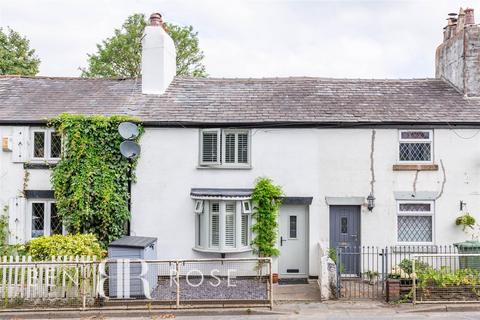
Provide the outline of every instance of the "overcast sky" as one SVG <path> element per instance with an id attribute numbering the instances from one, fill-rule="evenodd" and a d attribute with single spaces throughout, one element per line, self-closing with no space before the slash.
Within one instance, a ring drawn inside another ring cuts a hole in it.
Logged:
<path id="1" fill-rule="evenodd" d="M 224 1 L 94 0 L 0 0 L 0 27 L 9 26 L 27 36 L 41 60 L 40 74 L 51 76 L 76 76 L 80 74 L 78 68 L 86 65 L 87 53 L 95 52 L 97 43 L 112 35 L 114 28 L 119 27 L 128 16 L 134 13 L 144 13 L 161 12 L 166 21 L 182 25 L 192 25 L 199 34 L 200 45 L 205 54 L 204 62 L 211 77 L 315 76 L 353 78 L 410 78 L 433 77 L 435 49 L 442 39 L 442 30 L 449 12 L 457 12 L 460 6 L 478 9 L 477 19 L 480 23 L 480 7 L 474 8 L 475 1 L 438 0 L 432 1 L 312 1 L 238 1 L 232 0 Z"/>

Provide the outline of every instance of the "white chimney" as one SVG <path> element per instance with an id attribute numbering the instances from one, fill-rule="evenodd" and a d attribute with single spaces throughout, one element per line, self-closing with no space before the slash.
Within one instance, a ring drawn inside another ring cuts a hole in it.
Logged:
<path id="1" fill-rule="evenodd" d="M 142 93 L 147 94 L 163 94 L 173 80 L 176 74 L 176 52 L 174 42 L 167 32 L 168 30 L 159 13 L 155 13 L 150 16 L 150 25 L 146 26 L 144 35 L 142 41 Z"/>

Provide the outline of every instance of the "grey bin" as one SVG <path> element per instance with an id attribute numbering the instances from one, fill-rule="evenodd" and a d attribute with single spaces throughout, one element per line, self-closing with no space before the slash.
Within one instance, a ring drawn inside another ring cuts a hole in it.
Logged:
<path id="1" fill-rule="evenodd" d="M 479 256 L 459 256 L 459 267 L 462 269 L 473 269 L 480 270 L 480 241 L 476 240 L 469 240 L 459 243 L 455 243 L 454 245 L 458 250 L 458 254 L 479 254 Z"/>
<path id="2" fill-rule="evenodd" d="M 140 263 L 134 263 L 131 261 L 146 260 L 153 260 L 157 259 L 157 238 L 149 237 L 129 236 L 125 236 L 112 242 L 108 247 L 108 256 L 109 260 L 122 259 L 128 259 L 132 262 L 120 266 L 115 262 L 108 264 L 109 288 L 109 298 L 145 298 L 144 287 L 143 283 L 139 277 L 143 268 Z M 146 274 L 142 277 L 149 282 L 149 286 L 148 290 L 150 293 L 157 287 L 157 270 L 153 264 L 147 264 L 148 270 Z M 123 283 L 118 284 L 123 278 L 118 276 L 119 272 L 118 268 L 128 275 L 128 270 L 130 275 L 129 279 L 123 279 Z M 129 295 L 126 289 L 127 281 L 129 281 Z"/>

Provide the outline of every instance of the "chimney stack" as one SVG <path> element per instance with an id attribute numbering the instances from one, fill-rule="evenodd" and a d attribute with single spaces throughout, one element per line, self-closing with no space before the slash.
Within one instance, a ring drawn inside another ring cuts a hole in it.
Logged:
<path id="1" fill-rule="evenodd" d="M 145 29 L 144 35 L 142 39 L 142 93 L 147 94 L 163 94 L 175 77 L 176 71 L 176 52 L 174 42 L 168 34 L 168 29 L 165 24 L 160 13 L 153 13 L 149 19 L 149 24 Z"/>
<path id="2" fill-rule="evenodd" d="M 472 8 L 467 8 L 464 10 L 465 14 L 465 25 L 473 25 L 475 24 L 474 13 L 474 9 Z"/>
<path id="3" fill-rule="evenodd" d="M 444 29 L 444 42 L 436 49 L 436 77 L 441 78 L 447 81 L 455 87 L 467 97 L 480 97 L 480 26 L 475 24 L 474 19 L 474 10 L 470 8 L 464 10 L 460 8 L 458 16 L 449 13 L 448 24 Z"/>

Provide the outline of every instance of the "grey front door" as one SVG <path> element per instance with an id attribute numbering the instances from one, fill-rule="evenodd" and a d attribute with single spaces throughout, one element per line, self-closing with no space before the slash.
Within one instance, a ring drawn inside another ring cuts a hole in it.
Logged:
<path id="1" fill-rule="evenodd" d="M 360 228 L 361 224 L 360 217 L 360 206 L 338 205 L 332 205 L 330 208 L 330 247 L 340 251 L 342 260 L 340 263 L 340 269 L 342 274 L 359 275 L 360 269 L 360 235 Z"/>

